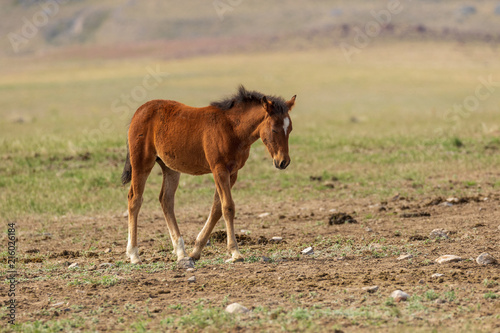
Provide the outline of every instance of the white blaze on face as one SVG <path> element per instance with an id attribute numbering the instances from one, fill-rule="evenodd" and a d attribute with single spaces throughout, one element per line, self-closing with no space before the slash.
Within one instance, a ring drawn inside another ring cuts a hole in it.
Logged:
<path id="1" fill-rule="evenodd" d="M 286 136 L 288 129 L 288 128 L 290 124 L 290 120 L 287 116 L 284 120 L 284 124 L 283 126 L 285 134 Z"/>

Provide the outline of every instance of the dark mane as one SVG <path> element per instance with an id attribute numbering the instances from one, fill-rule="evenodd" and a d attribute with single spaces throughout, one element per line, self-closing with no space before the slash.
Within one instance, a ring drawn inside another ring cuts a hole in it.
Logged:
<path id="1" fill-rule="evenodd" d="M 273 111 L 279 114 L 283 114 L 288 112 L 288 107 L 285 100 L 281 97 L 265 95 L 259 92 L 255 91 L 247 91 L 242 84 L 240 85 L 237 93 L 230 97 L 213 102 L 210 105 L 218 108 L 224 111 L 228 110 L 239 104 L 260 104 L 264 96 L 273 103 Z"/>

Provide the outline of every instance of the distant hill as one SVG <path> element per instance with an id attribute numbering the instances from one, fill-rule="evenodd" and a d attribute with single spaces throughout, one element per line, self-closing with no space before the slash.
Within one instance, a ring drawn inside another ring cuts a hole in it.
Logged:
<path id="1" fill-rule="evenodd" d="M 154 0 L 121 0 L 3 0 L 0 16 L 0 56 L 24 56 L 59 53 L 69 56 L 90 55 L 118 57 L 146 54 L 165 57 L 175 57 L 206 53 L 273 48 L 321 46 L 338 43 L 342 40 L 353 40 L 357 33 L 356 26 L 366 33 L 408 38 L 451 38 L 461 40 L 478 40 L 498 42 L 500 37 L 500 1 L 478 1 L 400 0 L 373 1 L 349 0 L 330 1 L 322 0 L 307 1 L 221 0 L 210 1 L 202 0 L 172 1 Z M 377 32 L 377 19 L 382 24 Z"/>

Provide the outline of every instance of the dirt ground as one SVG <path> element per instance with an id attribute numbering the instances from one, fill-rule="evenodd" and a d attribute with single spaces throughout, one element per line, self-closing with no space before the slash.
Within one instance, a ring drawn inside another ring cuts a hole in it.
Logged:
<path id="1" fill-rule="evenodd" d="M 500 273 L 500 264 L 481 266 L 474 261 L 483 251 L 500 260 L 500 194 L 488 194 L 449 201 L 434 197 L 416 200 L 402 197 L 389 198 L 384 202 L 371 202 L 367 200 L 294 202 L 275 205 L 237 205 L 236 229 L 239 235 L 240 248 L 248 260 L 237 264 L 223 263 L 228 257 L 222 237 L 212 237 L 194 271 L 177 268 L 161 212 L 142 211 L 139 229 L 139 245 L 144 267 L 129 265 L 125 258 L 127 218 L 123 216 L 77 217 L 64 217 L 53 223 L 34 221 L 17 221 L 20 266 L 19 273 L 17 323 L 70 320 L 79 317 L 86 319 L 77 330 L 119 331 L 127 329 L 138 320 L 144 320 L 146 329 L 158 329 L 162 319 L 183 316 L 198 304 L 223 309 L 225 305 L 237 302 L 254 311 L 240 315 L 240 320 L 232 331 L 288 329 L 308 330 L 300 326 L 300 318 L 296 317 L 285 325 L 277 325 L 278 317 L 296 309 L 331 309 L 332 315 L 320 315 L 316 321 L 324 331 L 404 331 L 437 329 L 441 331 L 457 330 L 500 331 Z M 190 250 L 205 218 L 197 206 L 178 210 L 181 231 Z M 392 302 L 389 295 L 399 288 L 412 296 L 405 302 Z M 437 264 L 434 259 L 449 254 L 460 256 L 464 260 L 446 264 Z M 449 238 L 430 239 L 430 232 L 437 228 L 446 229 Z M 175 321 L 162 328 L 170 331 L 182 327 Z M 314 254 L 300 254 L 308 246 L 314 247 Z M 361 288 L 378 285 L 379 289 L 372 293 Z M 412 254 L 414 258 L 398 260 L 399 255 Z M 339 212 L 348 214 L 351 218 L 340 217 L 331 216 Z M 275 235 L 284 238 L 281 242 L 270 241 Z M 0 299 L 3 303 L 9 300 L 2 291 Z M 254 309 L 268 309 L 270 316 Z M 77 268 L 67 268 L 71 263 L 79 263 Z M 191 326 L 187 331 L 196 331 L 201 327 Z M 223 223 L 219 222 L 216 230 L 223 230 Z M 192 276 L 197 277 L 194 283 L 187 281 Z M 431 277 L 434 273 L 444 274 L 439 277 Z"/>

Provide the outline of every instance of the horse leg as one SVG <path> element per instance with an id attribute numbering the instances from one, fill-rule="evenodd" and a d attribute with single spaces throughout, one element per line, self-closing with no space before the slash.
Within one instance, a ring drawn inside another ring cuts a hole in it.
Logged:
<path id="1" fill-rule="evenodd" d="M 131 159 L 132 165 L 132 171 L 131 184 L 128 196 L 128 229 L 129 227 L 127 250 L 126 252 L 131 261 L 131 263 L 136 264 L 140 263 L 139 253 L 137 243 L 137 222 L 139 211 L 142 205 L 144 188 L 148 177 L 154 165 L 154 158 L 151 162 L 146 159 L 138 158 L 136 159 Z M 142 165 L 134 165 L 134 161 L 141 161 Z"/>
<path id="2" fill-rule="evenodd" d="M 201 252 L 204 247 L 207 243 L 213 229 L 221 217 L 222 215 L 222 210 L 220 198 L 216 188 L 214 195 L 214 199 L 212 208 L 209 216 L 203 228 L 200 232 L 196 239 L 195 246 L 190 256 L 192 259 L 197 260 L 200 258 Z M 237 174 L 233 174 L 230 178 L 231 184 L 231 188 L 237 180 Z"/>
<path id="3" fill-rule="evenodd" d="M 228 251 L 232 254 L 231 262 L 243 261 L 244 259 L 238 249 L 234 231 L 234 225 L 235 207 L 231 192 L 231 176 L 226 167 L 224 166 L 218 168 L 213 171 L 217 191 L 221 200 L 222 212 L 226 224 L 227 242 Z"/>
<path id="4" fill-rule="evenodd" d="M 169 168 L 160 160 L 158 162 L 162 169 L 163 175 L 163 183 L 159 198 L 164 214 L 174 250 L 173 252 L 177 255 L 177 260 L 180 261 L 188 257 L 185 251 L 184 242 L 179 230 L 174 211 L 175 193 L 179 183 L 180 173 Z"/>

